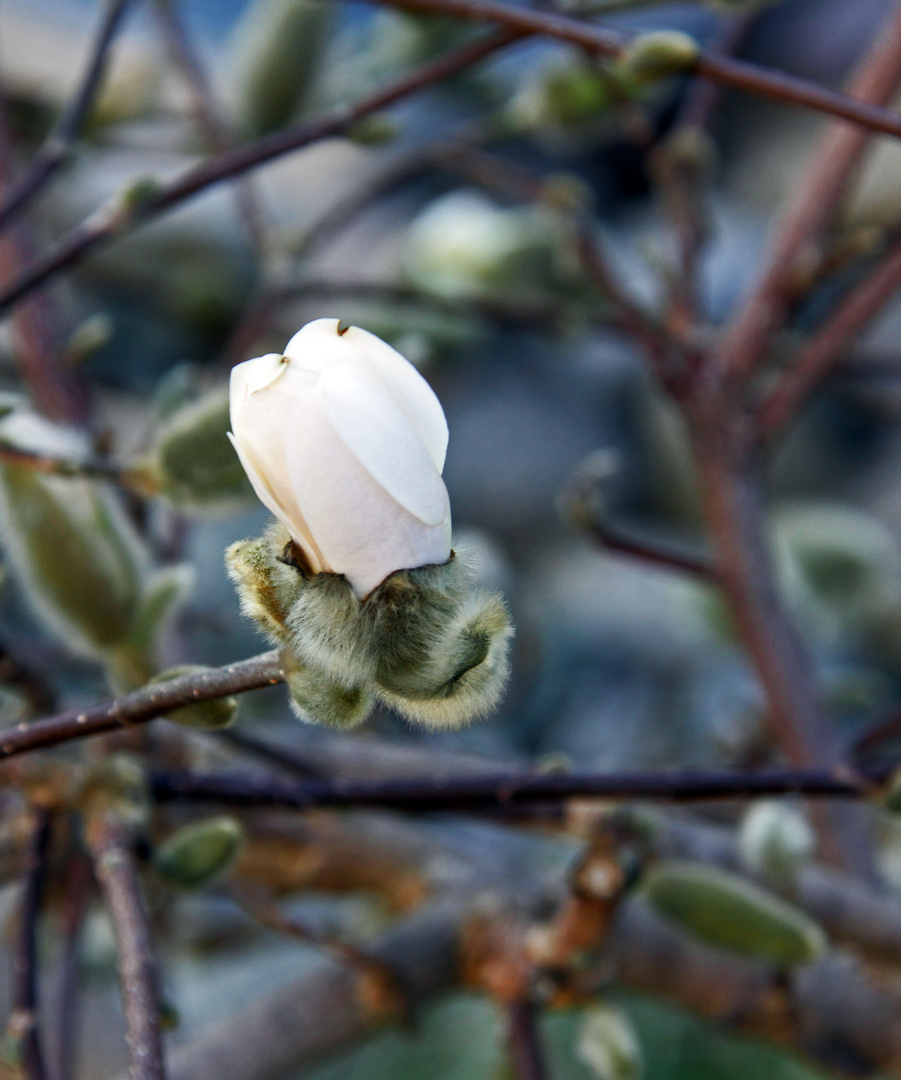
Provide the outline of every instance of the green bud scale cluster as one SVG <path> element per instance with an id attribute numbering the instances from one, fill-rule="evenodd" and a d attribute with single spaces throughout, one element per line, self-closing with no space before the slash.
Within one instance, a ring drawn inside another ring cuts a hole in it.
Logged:
<path id="1" fill-rule="evenodd" d="M 501 596 L 478 589 L 466 561 L 453 553 L 446 563 L 396 571 L 361 600 L 343 575 L 332 573 L 310 574 L 299 559 L 286 527 L 274 523 L 261 538 L 233 544 L 226 555 L 229 572 L 237 587 L 244 613 L 255 621 L 271 642 L 281 649 L 283 667 L 294 710 L 301 719 L 345 728 L 362 724 L 378 700 L 412 721 L 437 729 L 459 727 L 496 707 L 507 678 L 512 627 Z"/>

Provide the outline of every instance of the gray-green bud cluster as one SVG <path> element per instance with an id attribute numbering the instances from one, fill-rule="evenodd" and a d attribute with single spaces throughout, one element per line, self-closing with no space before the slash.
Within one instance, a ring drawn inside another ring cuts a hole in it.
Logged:
<path id="1" fill-rule="evenodd" d="M 274 524 L 260 539 L 235 543 L 227 552 L 228 571 L 236 584 L 243 610 L 282 651 L 282 661 L 294 711 L 304 720 L 351 728 L 363 722 L 378 699 L 412 721 L 434 728 L 456 728 L 494 709 L 506 683 L 512 627 L 501 596 L 478 589 L 464 560 L 453 554 L 447 563 L 394 572 L 363 599 L 359 599 L 345 577 L 332 573 L 308 574 L 293 561 L 289 534 L 281 524 Z"/>
<path id="2" fill-rule="evenodd" d="M 599 1080 L 639 1080 L 644 1071 L 642 1054 L 634 1028 L 625 1013 L 616 1006 L 604 1003 L 586 1008 L 579 1037 L 577 1050 L 579 1058 Z"/>

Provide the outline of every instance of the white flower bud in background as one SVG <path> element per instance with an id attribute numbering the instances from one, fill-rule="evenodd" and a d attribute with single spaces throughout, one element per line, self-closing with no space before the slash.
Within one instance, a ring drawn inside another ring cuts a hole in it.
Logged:
<path id="1" fill-rule="evenodd" d="M 343 329 L 336 319 L 320 319 L 305 326 L 289 343 L 285 355 L 271 354 L 243 363 L 233 370 L 231 389 L 232 441 L 260 499 L 280 519 L 261 538 L 232 545 L 227 554 L 229 572 L 237 586 L 243 610 L 281 650 L 292 706 L 303 719 L 347 727 L 362 723 L 377 698 L 412 720 L 435 727 L 457 727 L 496 706 L 506 681 L 512 628 L 502 598 L 481 589 L 466 561 L 451 552 L 449 500 L 441 475 L 448 437 L 443 411 L 432 390 L 411 364 L 382 340 L 356 327 Z"/>
<path id="2" fill-rule="evenodd" d="M 813 857 L 816 846 L 816 838 L 811 826 L 800 810 L 778 800 L 764 800 L 753 805 L 744 816 L 739 831 L 739 852 L 743 862 L 749 869 L 777 884 L 788 884 L 802 865 Z"/>
<path id="3" fill-rule="evenodd" d="M 505 290 L 526 291 L 547 288 L 553 284 L 558 239 L 551 213 L 539 207 L 501 208 L 481 192 L 463 190 L 453 192 L 433 201 L 414 220 L 409 230 L 405 258 L 406 275 L 414 286 L 432 294 L 454 300 L 470 299 Z"/>
<path id="4" fill-rule="evenodd" d="M 393 571 L 446 562 L 450 555 L 450 508 L 441 474 L 449 435 L 441 405 L 424 379 L 398 352 L 373 335 L 354 326 L 343 330 L 334 318 L 311 321 L 290 340 L 284 355 L 270 354 L 242 363 L 233 369 L 230 390 L 232 442 L 260 500 L 283 522 L 312 573 L 330 572 L 345 575 L 361 600 Z"/>

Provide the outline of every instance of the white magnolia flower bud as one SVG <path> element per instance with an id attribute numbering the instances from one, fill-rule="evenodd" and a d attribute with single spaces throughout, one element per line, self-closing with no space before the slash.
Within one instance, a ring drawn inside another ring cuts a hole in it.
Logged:
<path id="1" fill-rule="evenodd" d="M 394 571 L 447 562 L 450 556 L 450 512 L 447 492 L 441 476 L 449 436 L 443 410 L 431 388 L 408 361 L 379 338 L 357 327 L 342 328 L 336 319 L 318 319 L 306 325 L 288 342 L 284 355 L 268 354 L 237 365 L 232 371 L 230 388 L 231 440 L 259 498 L 286 527 L 312 573 L 331 572 L 344 575 L 362 599 Z"/>

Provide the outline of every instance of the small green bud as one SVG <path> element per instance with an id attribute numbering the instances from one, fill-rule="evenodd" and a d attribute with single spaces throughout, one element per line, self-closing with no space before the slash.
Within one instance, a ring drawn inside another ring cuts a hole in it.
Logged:
<path id="1" fill-rule="evenodd" d="M 814 832 L 802 812 L 783 802 L 774 800 L 763 800 L 752 806 L 744 816 L 739 831 L 739 852 L 743 862 L 753 872 L 770 879 L 774 884 L 783 884 L 791 881 L 801 866 L 812 858 L 816 844 Z"/>
<path id="2" fill-rule="evenodd" d="M 245 11 L 232 44 L 234 70 L 230 83 L 235 88 L 240 125 L 247 137 L 256 137 L 284 126 L 301 110 L 318 75 L 322 53 L 330 28 L 329 6 L 319 0 L 254 0 Z"/>
<path id="3" fill-rule="evenodd" d="M 586 1008 L 577 1046 L 578 1057 L 599 1080 L 639 1080 L 645 1071 L 640 1046 L 632 1024 L 622 1010 L 610 1004 L 601 1004 Z"/>
<path id="4" fill-rule="evenodd" d="M 108 314 L 98 312 L 81 322 L 70 336 L 65 348 L 66 359 L 71 365 L 76 366 L 83 364 L 108 344 L 114 333 L 114 322 Z"/>
<path id="5" fill-rule="evenodd" d="M 700 50 L 697 41 L 687 34 L 674 30 L 660 30 L 637 35 L 628 45 L 621 59 L 621 65 L 628 74 L 642 82 L 651 82 L 681 74 L 691 69 L 697 60 Z"/>
<path id="6" fill-rule="evenodd" d="M 150 451 L 137 466 L 135 475 L 144 478 L 144 485 L 174 505 L 188 509 L 229 509 L 252 494 L 246 475 L 226 436 L 229 426 L 229 406 L 227 388 L 208 393 L 176 410 L 160 425 Z"/>
<path id="7" fill-rule="evenodd" d="M 719 161 L 719 151 L 715 142 L 708 132 L 701 127 L 683 125 L 678 127 L 667 136 L 658 150 L 658 154 L 664 157 L 669 164 L 684 173 L 696 177 L 707 177 L 714 172 Z"/>
<path id="8" fill-rule="evenodd" d="M 171 835 L 153 854 L 153 866 L 166 884 L 178 889 L 191 890 L 205 887 L 227 872 L 238 856 L 244 839 L 244 827 L 232 817 L 218 816 L 181 828 Z"/>
<path id="9" fill-rule="evenodd" d="M 239 706 L 238 698 L 233 695 L 185 706 L 165 715 L 167 720 L 189 727 L 210 730 L 217 730 L 229 727 L 234 722 Z M 181 665 L 162 672 L 149 680 L 150 684 L 156 684 L 180 677 L 202 673 L 211 669 L 202 665 Z"/>
<path id="10" fill-rule="evenodd" d="M 152 177 L 139 177 L 124 187 L 119 194 L 116 201 L 118 214 L 124 223 L 140 217 L 145 208 L 155 200 L 161 189 L 160 182 Z"/>
<path id="11" fill-rule="evenodd" d="M 799 909 L 736 875 L 712 867 L 674 862 L 660 864 L 650 871 L 644 882 L 644 890 L 651 903 L 658 911 L 707 944 L 785 967 L 814 962 L 826 949 L 826 939 L 820 927 Z"/>
<path id="12" fill-rule="evenodd" d="M 395 118 L 385 113 L 374 113 L 355 123 L 344 132 L 346 138 L 360 145 L 367 146 L 377 146 L 386 144 L 396 139 L 400 133 L 400 126 Z"/>

